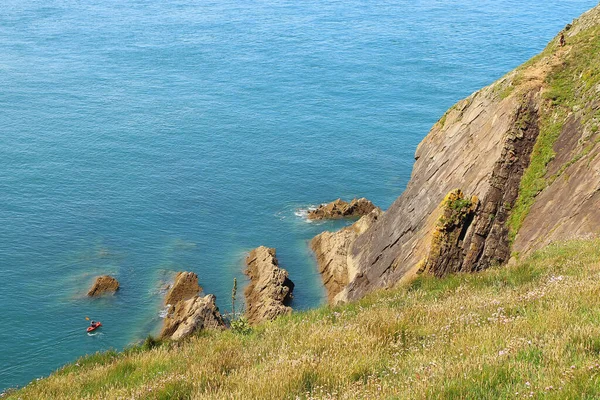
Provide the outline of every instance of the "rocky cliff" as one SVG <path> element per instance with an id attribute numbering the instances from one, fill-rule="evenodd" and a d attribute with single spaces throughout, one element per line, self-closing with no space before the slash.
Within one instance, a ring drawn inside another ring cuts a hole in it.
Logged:
<path id="1" fill-rule="evenodd" d="M 566 45 L 561 47 L 558 35 L 542 53 L 489 87 L 480 90 L 451 108 L 435 125 L 416 150 L 414 169 L 406 189 L 389 209 L 360 234 L 350 236 L 346 228 L 337 237 L 344 242 L 323 250 L 318 238 L 312 243 L 332 303 L 357 299 L 375 289 L 389 287 L 420 272 L 427 271 L 439 276 L 452 272 L 481 270 L 531 252 L 555 240 L 594 235 L 600 233 L 600 167 L 598 126 L 600 122 L 600 10 L 599 5 L 565 28 Z M 346 283 L 337 271 L 352 271 Z M 338 284 L 328 284 L 333 278 Z"/>

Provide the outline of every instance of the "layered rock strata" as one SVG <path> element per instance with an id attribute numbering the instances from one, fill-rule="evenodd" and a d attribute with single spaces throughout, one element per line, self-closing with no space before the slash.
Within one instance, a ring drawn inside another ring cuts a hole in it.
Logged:
<path id="1" fill-rule="evenodd" d="M 422 261 L 422 266 L 418 272 L 430 272 L 437 276 L 442 276 L 461 267 L 464 257 L 462 249 L 462 244 L 479 205 L 479 201 L 475 196 L 470 199 L 465 198 L 461 190 L 457 189 L 449 193 L 445 198 L 440 205 L 442 212 L 437 224 L 433 231 L 429 253 L 427 257 Z"/>
<path id="2" fill-rule="evenodd" d="M 381 217 L 348 244 L 344 267 L 353 272 L 353 277 L 335 297 L 335 303 L 358 299 L 375 289 L 388 287 L 417 273 L 432 255 L 431 248 L 439 220 L 445 210 L 440 205 L 447 194 L 457 188 L 482 200 L 466 226 L 460 228 L 462 234 L 455 238 L 460 249 L 439 253 L 454 260 L 430 262 L 428 269 L 439 276 L 452 271 L 484 269 L 493 263 L 505 261 L 510 255 L 504 224 L 506 213 L 514 203 L 523 171 L 528 166 L 531 149 L 537 137 L 541 82 L 532 82 L 528 89 L 516 95 L 499 100 L 496 87 L 488 87 L 457 104 L 435 125 L 430 133 L 417 148 L 412 176 L 406 190 Z M 333 256 L 317 256 L 320 271 L 328 269 L 322 264 Z"/>
<path id="3" fill-rule="evenodd" d="M 263 321 L 272 320 L 279 316 L 291 313 L 292 309 L 289 305 L 293 296 L 294 283 L 290 279 L 287 271 L 279 267 L 275 249 L 262 246 L 251 251 L 246 259 L 247 268 L 244 273 L 250 278 L 250 282 L 245 290 L 246 310 L 245 314 L 248 320 L 252 324 L 256 324 Z"/>
<path id="4" fill-rule="evenodd" d="M 175 277 L 174 282 L 171 286 L 165 297 L 164 302 L 167 305 L 173 305 L 182 300 L 186 300 L 193 297 L 203 290 L 199 284 L 197 273 L 189 272 L 178 272 Z"/>

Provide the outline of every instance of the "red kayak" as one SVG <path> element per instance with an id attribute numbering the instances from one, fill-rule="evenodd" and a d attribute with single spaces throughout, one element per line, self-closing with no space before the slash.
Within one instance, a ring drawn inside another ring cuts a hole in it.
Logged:
<path id="1" fill-rule="evenodd" d="M 94 323 L 90 325 L 87 329 L 87 332 L 91 332 L 102 326 L 101 322 L 94 322 Z"/>

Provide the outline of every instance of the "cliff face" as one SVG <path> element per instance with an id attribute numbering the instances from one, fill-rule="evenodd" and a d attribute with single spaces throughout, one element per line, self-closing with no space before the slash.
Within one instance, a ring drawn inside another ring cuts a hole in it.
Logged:
<path id="1" fill-rule="evenodd" d="M 499 101 L 495 87 L 486 88 L 460 103 L 447 113 L 444 121 L 440 121 L 418 147 L 412 176 L 406 190 L 371 228 L 358 238 L 351 247 L 351 262 L 358 272 L 355 278 L 336 300 L 354 300 L 376 288 L 387 287 L 416 272 L 429 258 L 434 231 L 443 212 L 441 204 L 448 193 L 456 189 L 482 200 L 476 212 L 462 229 L 463 233 L 453 247 L 461 247 L 459 254 L 451 255 L 450 248 L 437 256 L 455 258 L 452 262 L 439 259 L 433 263 L 444 270 L 432 271 L 438 275 L 450 271 L 484 269 L 492 260 L 508 260 L 507 239 L 502 237 L 504 211 L 512 205 L 503 203 L 513 201 L 518 190 L 519 180 L 536 136 L 535 126 L 540 99 L 540 88 L 534 85 L 529 91 Z M 522 146 L 526 155 L 521 161 L 515 157 L 514 149 Z M 520 119 L 524 121 L 522 129 L 514 129 Z"/>
<path id="2" fill-rule="evenodd" d="M 446 113 L 417 148 L 411 179 L 404 193 L 366 230 L 357 235 L 349 235 L 342 248 L 347 248 L 347 254 L 334 263 L 336 269 L 354 271 L 345 288 L 329 292 L 332 303 L 354 300 L 375 289 L 388 287 L 419 272 L 428 271 L 440 276 L 450 272 L 479 270 L 507 262 L 512 255 L 526 254 L 554 240 L 593 235 L 600 233 L 600 167 L 598 126 L 600 114 L 600 5 L 584 15 L 565 31 L 566 46 L 560 46 L 558 37 L 552 41 L 544 52 L 494 84 L 461 101 Z M 333 274 L 327 263 L 335 255 L 317 250 L 318 265 L 326 282 Z M 446 196 L 458 189 L 463 194 L 450 202 Z"/>

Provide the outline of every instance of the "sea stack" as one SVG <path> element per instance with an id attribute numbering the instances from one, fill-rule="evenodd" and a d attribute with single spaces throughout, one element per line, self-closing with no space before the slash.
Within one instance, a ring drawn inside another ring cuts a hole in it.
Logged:
<path id="1" fill-rule="evenodd" d="M 188 336 L 197 331 L 204 329 L 225 329 L 225 324 L 223 319 L 216 304 L 216 298 L 213 294 L 202 297 L 197 295 L 186 300 L 179 301 L 175 306 L 171 306 L 171 311 L 164 321 L 160 337 L 164 339 L 180 340 Z"/>
<path id="2" fill-rule="evenodd" d="M 225 324 L 223 319 L 216 304 L 216 299 L 215 295 L 200 296 L 201 288 L 198 282 L 198 276 L 192 272 L 179 272 L 176 276 L 173 284 L 165 297 L 165 304 L 168 306 L 167 315 L 164 320 L 163 327 L 160 334 L 160 339 L 165 339 L 180 340 L 199 330 L 206 329 L 225 329 Z"/>
<path id="3" fill-rule="evenodd" d="M 202 289 L 198 282 L 199 282 L 197 274 L 190 272 L 178 272 L 171 287 L 167 293 L 164 301 L 165 305 L 174 305 L 180 301 L 189 299 L 197 295 Z"/>
<path id="4" fill-rule="evenodd" d="M 251 251 L 246 260 L 247 268 L 245 272 L 250 279 L 250 283 L 245 291 L 246 307 L 246 316 L 251 324 L 256 324 L 261 322 L 275 319 L 279 316 L 291 313 L 292 309 L 289 305 L 294 287 L 294 283 L 289 278 L 288 272 L 285 269 L 279 268 L 275 249 L 262 246 Z"/>

